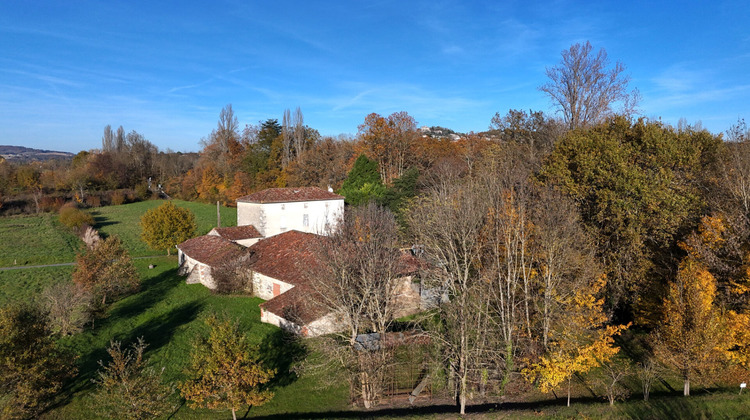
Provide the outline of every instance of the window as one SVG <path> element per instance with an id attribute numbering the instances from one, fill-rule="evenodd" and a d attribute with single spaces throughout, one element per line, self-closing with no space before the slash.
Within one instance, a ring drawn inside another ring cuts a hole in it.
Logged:
<path id="1" fill-rule="evenodd" d="M 307 214 L 303 214 L 303 226 L 305 227 L 309 227 L 309 215 Z"/>

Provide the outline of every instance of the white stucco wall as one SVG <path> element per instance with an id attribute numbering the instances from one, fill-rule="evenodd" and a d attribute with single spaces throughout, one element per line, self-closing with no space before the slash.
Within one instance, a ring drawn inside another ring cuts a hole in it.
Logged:
<path id="1" fill-rule="evenodd" d="M 344 211 L 344 199 L 329 200 L 277 203 L 254 203 L 238 202 L 238 226 L 253 225 L 264 237 L 268 237 L 291 230 L 320 234 L 325 234 L 327 224 L 333 229 Z"/>
<path id="2" fill-rule="evenodd" d="M 273 284 L 278 284 L 280 287 L 280 294 L 282 294 L 294 287 L 293 285 L 270 277 L 257 272 L 253 272 L 253 288 L 254 294 L 264 300 L 268 300 L 274 297 L 273 292 Z"/>

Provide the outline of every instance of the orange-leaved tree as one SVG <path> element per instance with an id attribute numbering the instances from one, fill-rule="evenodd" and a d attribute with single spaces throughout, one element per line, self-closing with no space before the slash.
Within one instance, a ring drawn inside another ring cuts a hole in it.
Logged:
<path id="1" fill-rule="evenodd" d="M 684 380 L 684 396 L 690 395 L 690 382 L 696 375 L 714 370 L 727 360 L 729 350 L 733 345 L 732 335 L 729 330 L 728 317 L 713 303 L 716 296 L 716 281 L 703 264 L 688 256 L 680 265 L 676 278 L 669 286 L 669 290 L 663 304 L 663 321 L 655 333 L 654 353 L 658 360 L 678 371 Z"/>

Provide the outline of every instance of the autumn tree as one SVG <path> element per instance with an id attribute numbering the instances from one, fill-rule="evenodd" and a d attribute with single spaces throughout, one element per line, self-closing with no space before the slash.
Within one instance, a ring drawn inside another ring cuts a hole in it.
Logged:
<path id="1" fill-rule="evenodd" d="M 107 301 L 132 292 L 138 289 L 140 280 L 128 252 L 124 247 L 121 240 L 118 236 L 113 235 L 100 242 L 92 249 L 76 256 L 76 266 L 73 272 L 73 282 L 83 289 L 91 293 L 95 300 L 99 301 L 97 306 L 102 307 L 106 305 Z"/>
<path id="2" fill-rule="evenodd" d="M 382 181 L 386 185 L 390 184 L 394 178 L 400 177 L 411 164 L 413 152 L 412 148 L 417 136 L 416 129 L 416 121 L 407 113 L 402 111 L 383 117 L 375 113 L 369 114 L 363 124 L 359 126 L 359 135 L 369 156 L 378 163 Z"/>
<path id="3" fill-rule="evenodd" d="M 543 155 L 549 153 L 557 139 L 561 137 L 564 132 L 564 127 L 556 120 L 546 117 L 542 111 L 529 111 L 510 109 L 507 114 L 503 115 L 496 113 L 491 120 L 489 134 L 497 135 L 501 142 L 514 142 L 522 144 L 526 144 L 530 146 L 530 151 L 541 153 Z"/>
<path id="4" fill-rule="evenodd" d="M 205 321 L 209 329 L 209 335 L 197 341 L 191 354 L 190 365 L 187 373 L 191 378 L 179 385 L 182 396 L 189 402 L 191 407 L 203 407 L 211 409 L 220 409 L 231 410 L 233 418 L 236 420 L 236 411 L 245 406 L 259 406 L 271 399 L 273 395 L 270 391 L 263 389 L 263 385 L 269 382 L 274 377 L 275 371 L 263 367 L 257 349 L 248 343 L 246 335 L 241 332 L 236 321 L 220 318 L 213 313 Z"/>
<path id="5" fill-rule="evenodd" d="M 623 104 L 620 113 L 627 115 L 633 114 L 639 98 L 638 90 L 628 91 L 630 77 L 624 74 L 625 66 L 619 61 L 610 69 L 606 51 L 602 48 L 594 55 L 592 46 L 588 41 L 584 44 L 577 43 L 562 52 L 562 59 L 559 65 L 545 69 L 549 82 L 539 87 L 539 90 L 547 94 L 558 111 L 562 113 L 564 120 L 570 129 L 582 128 L 597 124 L 614 113 L 613 106 L 618 103 Z"/>
<path id="6" fill-rule="evenodd" d="M 731 337 L 727 330 L 727 322 L 714 302 L 716 295 L 716 281 L 706 268 L 689 256 L 681 264 L 676 278 L 669 286 L 668 294 L 663 303 L 663 321 L 655 333 L 655 355 L 663 363 L 678 371 L 684 382 L 684 395 L 689 397 L 691 379 L 717 368 L 727 357 L 726 351 L 732 346 Z"/>
<path id="7" fill-rule="evenodd" d="M 567 383 L 567 405 L 570 406 L 571 388 L 571 380 L 575 374 L 583 374 L 609 361 L 620 351 L 614 344 L 614 337 L 630 326 L 628 325 L 608 325 L 608 318 L 603 309 L 603 300 L 597 296 L 606 284 L 605 276 L 601 277 L 582 288 L 560 302 L 565 308 L 565 317 L 557 319 L 554 327 L 550 332 L 550 341 L 547 352 L 536 361 L 531 363 L 522 372 L 528 381 L 536 383 L 543 392 L 550 392 L 563 383 Z"/>
<path id="8" fill-rule="evenodd" d="M 82 331 L 84 327 L 91 319 L 92 301 L 92 296 L 90 292 L 77 284 L 70 282 L 62 282 L 48 287 L 42 294 L 43 303 L 49 315 L 49 324 L 50 330 L 63 336 L 70 335 Z"/>
<path id="9" fill-rule="evenodd" d="M 171 399 L 175 391 L 174 386 L 165 384 L 162 379 L 162 371 L 157 371 L 147 365 L 143 355 L 147 345 L 141 337 L 128 348 L 122 348 L 121 343 L 117 341 L 111 341 L 107 351 L 111 359 L 107 364 L 99 360 L 100 368 L 96 376 L 92 381 L 98 386 L 93 396 L 93 407 L 95 411 L 109 418 L 139 420 L 160 417 L 170 412 L 176 408 L 176 403 Z"/>
<path id="10" fill-rule="evenodd" d="M 153 249 L 162 250 L 166 249 L 169 256 L 172 248 L 195 235 L 196 225 L 194 214 L 188 209 L 175 206 L 171 201 L 167 201 L 158 207 L 147 211 L 141 218 L 140 225 L 142 230 L 141 239 Z"/>
<path id="11" fill-rule="evenodd" d="M 59 347 L 52 338 L 46 315 L 37 307 L 26 304 L 10 304 L 0 308 L 0 407 L 3 418 L 28 418 L 35 417 L 52 403 L 54 397 L 61 389 L 65 381 L 75 374 L 74 357 Z"/>

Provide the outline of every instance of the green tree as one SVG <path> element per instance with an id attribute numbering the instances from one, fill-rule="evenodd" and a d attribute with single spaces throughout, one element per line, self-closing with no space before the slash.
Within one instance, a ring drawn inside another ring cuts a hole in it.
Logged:
<path id="1" fill-rule="evenodd" d="M 378 163 L 363 154 L 358 157 L 347 177 L 338 193 L 343 195 L 347 204 L 357 206 L 369 203 L 371 201 L 381 202 L 386 191 L 386 187 L 382 183 L 380 174 L 378 170 Z"/>
<path id="2" fill-rule="evenodd" d="M 141 238 L 146 243 L 153 249 L 160 250 L 166 249 L 169 256 L 172 248 L 195 235 L 196 225 L 194 214 L 188 209 L 177 207 L 171 201 L 167 201 L 159 207 L 147 211 L 141 218 L 140 224 L 142 229 Z"/>
<path id="3" fill-rule="evenodd" d="M 244 406 L 259 406 L 271 399 L 274 393 L 262 389 L 262 385 L 270 381 L 276 372 L 262 366 L 257 349 L 249 344 L 245 335 L 239 329 L 237 322 L 220 318 L 213 314 L 206 319 L 206 323 L 210 330 L 208 337 L 200 339 L 194 347 L 191 357 L 189 372 L 192 378 L 180 384 L 181 395 L 194 407 L 231 410 L 233 419 L 236 420 L 236 411 Z"/>
<path id="4" fill-rule="evenodd" d="M 0 308 L 0 406 L 2 418 L 27 418 L 34 417 L 49 405 L 66 380 L 74 375 L 73 356 L 59 348 L 51 337 L 47 316 L 37 307 L 27 304 L 12 304 Z"/>
<path id="5" fill-rule="evenodd" d="M 704 202 L 702 181 L 710 176 L 710 170 L 721 146 L 721 139 L 705 131 L 678 132 L 662 124 L 642 120 L 632 123 L 624 117 L 618 117 L 588 130 L 577 130 L 570 132 L 558 142 L 538 176 L 545 183 L 560 189 L 575 201 L 584 223 L 595 236 L 599 257 L 604 261 L 608 279 L 609 305 L 628 310 L 646 294 L 640 292 L 654 289 L 653 281 L 662 282 L 663 277 L 654 271 L 654 267 L 668 265 L 675 246 L 681 235 L 697 224 Z"/>
<path id="6" fill-rule="evenodd" d="M 112 360 L 105 365 L 102 361 L 98 361 L 101 368 L 93 381 L 97 386 L 97 390 L 93 396 L 94 409 L 109 418 L 138 420 L 159 417 L 173 410 L 175 405 L 171 398 L 175 391 L 174 386 L 163 384 L 161 372 L 157 372 L 152 368 L 146 367 L 146 362 L 142 356 L 147 345 L 141 337 L 130 348 L 122 349 L 120 342 L 112 341 L 107 351 Z"/>
<path id="7" fill-rule="evenodd" d="M 137 290 L 139 286 L 139 278 L 128 252 L 123 246 L 119 237 L 113 235 L 103 241 L 99 241 L 93 249 L 77 256 L 76 261 L 76 267 L 73 273 L 73 281 L 85 290 L 90 291 L 95 300 L 100 300 L 100 308 L 107 304 L 107 299 L 113 299 Z"/>

